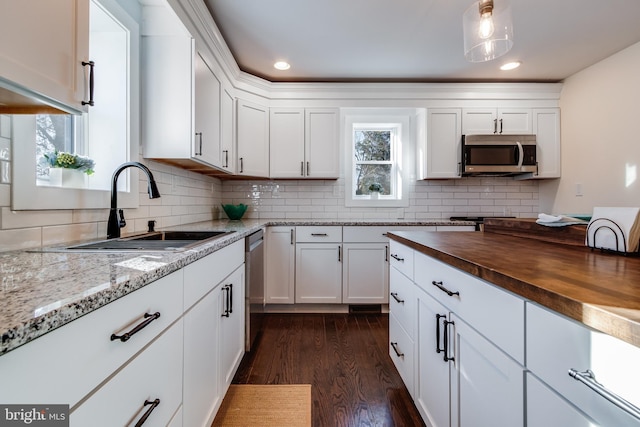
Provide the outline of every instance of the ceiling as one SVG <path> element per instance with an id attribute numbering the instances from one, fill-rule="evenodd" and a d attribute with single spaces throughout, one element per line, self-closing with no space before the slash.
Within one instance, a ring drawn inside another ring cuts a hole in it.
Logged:
<path id="1" fill-rule="evenodd" d="M 514 47 L 503 57 L 484 63 L 469 63 L 464 59 L 463 48 L 462 15 L 473 0 L 204 0 L 241 70 L 273 82 L 300 81 L 312 82 L 323 81 L 475 82 L 492 81 L 557 82 L 635 43 L 640 41 L 640 0 L 511 0 L 514 31 Z M 523 62 L 518 69 L 507 72 L 498 70 L 501 64 L 515 60 Z M 292 65 L 286 72 L 273 69 L 273 62 L 284 60 Z"/>

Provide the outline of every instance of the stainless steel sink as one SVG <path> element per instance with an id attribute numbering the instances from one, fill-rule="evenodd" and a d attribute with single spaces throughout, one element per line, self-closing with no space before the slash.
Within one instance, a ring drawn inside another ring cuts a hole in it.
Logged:
<path id="1" fill-rule="evenodd" d="M 43 251 L 49 251 L 53 252 L 58 251 L 92 251 L 96 252 L 109 251 L 181 251 L 186 250 L 194 246 L 208 242 L 235 232 L 233 231 L 157 231 L 134 236 L 112 239 L 80 244 L 61 248 L 57 248 L 43 249 Z"/>

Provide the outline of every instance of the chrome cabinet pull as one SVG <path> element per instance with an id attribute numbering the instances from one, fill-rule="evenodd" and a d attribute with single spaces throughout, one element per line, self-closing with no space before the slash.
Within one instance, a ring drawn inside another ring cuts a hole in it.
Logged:
<path id="1" fill-rule="evenodd" d="M 160 399 L 156 398 L 154 401 L 145 400 L 143 407 L 150 405 L 151 405 L 135 425 L 135 427 L 141 427 L 147 420 L 153 411 L 160 403 Z"/>
<path id="2" fill-rule="evenodd" d="M 140 323 L 128 332 L 121 335 L 112 334 L 110 338 L 111 341 L 118 340 L 122 342 L 126 342 L 134 335 L 141 330 L 147 326 L 152 322 L 160 317 L 160 312 L 156 312 L 155 314 L 145 313 L 143 317 L 145 320 Z"/>
<path id="3" fill-rule="evenodd" d="M 404 303 L 405 301 L 401 299 L 398 298 L 398 294 L 394 292 L 390 293 L 390 294 L 396 301 L 396 302 L 400 303 Z"/>
<path id="4" fill-rule="evenodd" d="M 591 370 L 587 369 L 586 371 L 580 372 L 574 369 L 569 369 L 568 374 L 569 376 L 582 383 L 613 404 L 637 419 L 640 419 L 640 408 L 639 408 L 606 388 L 600 383 L 596 381 L 595 375 Z"/>
<path id="5" fill-rule="evenodd" d="M 398 343 L 396 342 L 391 342 L 390 344 L 394 351 L 398 357 L 404 357 L 404 353 L 402 353 L 397 349 Z"/>
<path id="6" fill-rule="evenodd" d="M 84 105 L 94 106 L 94 73 L 95 61 L 83 61 L 81 63 L 83 67 L 90 66 L 89 77 L 89 100 L 87 101 L 82 100 L 81 104 Z"/>
<path id="7" fill-rule="evenodd" d="M 443 282 L 441 281 L 432 281 L 432 285 L 436 286 L 438 288 L 445 293 L 450 296 L 456 295 L 460 296 L 460 295 L 459 291 L 454 291 L 456 292 L 451 291 L 445 287 L 443 286 Z"/>
<path id="8" fill-rule="evenodd" d="M 399 257 L 397 254 L 391 254 L 390 256 L 400 262 L 404 262 L 404 258 Z"/>

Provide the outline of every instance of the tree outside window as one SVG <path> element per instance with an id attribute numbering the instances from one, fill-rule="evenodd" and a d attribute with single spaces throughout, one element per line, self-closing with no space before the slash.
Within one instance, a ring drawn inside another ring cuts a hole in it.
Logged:
<path id="1" fill-rule="evenodd" d="M 356 125 L 353 132 L 354 156 L 354 169 L 353 190 L 356 197 L 361 196 L 369 197 L 374 191 L 384 197 L 395 197 L 396 192 L 395 185 L 395 129 L 381 126 L 372 127 L 371 125 L 363 126 Z"/>

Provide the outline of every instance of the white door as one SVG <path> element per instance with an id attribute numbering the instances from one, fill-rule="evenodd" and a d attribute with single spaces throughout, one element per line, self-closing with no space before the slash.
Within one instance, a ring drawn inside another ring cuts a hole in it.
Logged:
<path id="1" fill-rule="evenodd" d="M 498 110 L 497 134 L 532 134 L 532 110 L 527 108 L 503 108 Z"/>
<path id="2" fill-rule="evenodd" d="M 343 248 L 344 253 L 343 274 L 343 303 L 383 304 L 388 303 L 389 280 L 388 246 L 380 243 L 344 243 Z"/>
<path id="3" fill-rule="evenodd" d="M 429 109 L 427 113 L 427 138 L 425 151 L 421 160 L 425 164 L 421 169 L 422 179 L 431 178 L 460 178 L 461 174 L 461 109 Z"/>
<path id="4" fill-rule="evenodd" d="M 462 134 L 466 135 L 483 134 L 491 134 L 498 133 L 498 127 L 497 108 L 472 108 L 466 109 L 466 108 L 462 110 Z"/>
<path id="5" fill-rule="evenodd" d="M 305 152 L 306 162 L 304 166 L 305 172 L 305 176 L 311 178 L 336 178 L 340 177 L 339 160 L 339 113 L 337 109 L 307 109 L 305 113 Z"/>
<path id="6" fill-rule="evenodd" d="M 222 91 L 221 98 L 221 167 L 229 172 L 234 173 L 235 169 L 234 130 L 234 98 L 226 88 Z"/>
<path id="7" fill-rule="evenodd" d="M 194 66 L 195 70 L 195 124 L 194 129 L 195 133 L 193 141 L 192 152 L 192 157 L 209 165 L 220 167 L 221 163 L 220 154 L 220 108 L 221 86 L 220 82 L 200 54 L 198 52 L 195 56 Z"/>
<path id="8" fill-rule="evenodd" d="M 561 163 L 560 158 L 561 154 L 560 141 L 560 112 L 559 108 L 551 108 L 547 109 L 533 109 L 533 125 L 537 146 L 538 178 L 559 178 L 561 175 Z"/>
<path id="9" fill-rule="evenodd" d="M 270 133 L 270 175 L 274 178 L 301 178 L 305 176 L 304 150 L 305 125 L 304 120 L 305 118 L 304 109 L 300 108 L 296 109 L 272 109 L 270 111 L 270 121 L 269 125 Z"/>
<path id="10" fill-rule="evenodd" d="M 449 325 L 448 336 L 454 338 L 452 343 L 454 359 L 451 365 L 451 427 L 461 427 L 490 426 L 495 427 L 516 427 L 524 425 L 524 368 L 496 347 L 454 314 L 449 316 L 453 324 Z"/>
<path id="11" fill-rule="evenodd" d="M 220 351 L 220 372 L 221 390 L 222 394 L 226 393 L 227 388 L 233 378 L 236 370 L 244 353 L 245 337 L 245 273 L 244 264 L 232 273 L 228 278 L 224 280 L 218 289 L 219 303 L 218 307 L 221 311 L 220 320 L 220 340 L 218 344 Z"/>
<path id="12" fill-rule="evenodd" d="M 258 177 L 269 177 L 269 112 L 267 107 L 262 106 L 238 99 L 237 104 L 237 174 Z"/>
<path id="13" fill-rule="evenodd" d="M 295 285 L 295 242 L 294 227 L 279 226 L 277 227 L 268 227 L 266 232 L 265 241 L 265 254 L 266 258 L 265 267 L 265 299 L 267 304 L 293 304 L 295 301 L 294 297 Z"/>
<path id="14" fill-rule="evenodd" d="M 448 427 L 450 423 L 450 362 L 445 361 L 444 343 L 445 323 L 448 319 L 448 310 L 421 289 L 418 293 L 418 303 L 417 344 L 418 348 L 417 361 L 417 382 L 415 386 L 415 401 L 418 409 L 426 423 L 432 427 Z"/>
<path id="15" fill-rule="evenodd" d="M 295 299 L 296 303 L 342 303 L 342 245 L 337 243 L 296 243 L 296 284 Z"/>

